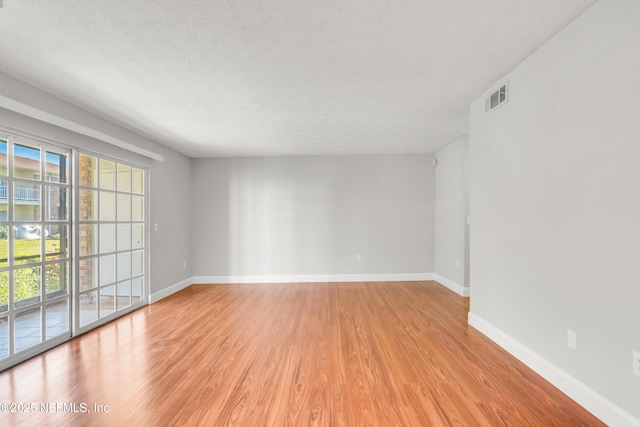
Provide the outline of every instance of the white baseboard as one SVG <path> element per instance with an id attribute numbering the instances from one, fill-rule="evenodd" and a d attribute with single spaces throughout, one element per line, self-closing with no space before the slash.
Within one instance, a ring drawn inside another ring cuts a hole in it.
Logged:
<path id="1" fill-rule="evenodd" d="M 234 284 L 267 283 L 306 283 L 339 282 L 372 282 L 395 281 L 429 281 L 434 280 L 434 273 L 402 273 L 400 274 L 354 274 L 332 275 L 264 275 L 242 276 L 197 276 L 190 278 L 184 280 L 159 291 L 151 294 L 149 298 L 149 304 L 152 304 L 193 284 Z"/>
<path id="2" fill-rule="evenodd" d="M 253 275 L 245 276 L 197 276 L 193 277 L 193 284 L 219 284 L 262 283 L 303 283 L 326 282 L 368 282 L 391 281 L 413 281 L 434 280 L 434 273 L 416 273 L 414 274 L 353 274 L 331 275 Z"/>
<path id="3" fill-rule="evenodd" d="M 434 273 L 434 280 L 444 286 L 464 297 L 470 297 L 470 288 L 462 286 L 444 277 Z"/>
<path id="4" fill-rule="evenodd" d="M 611 426 L 626 427 L 640 427 L 640 421 L 588 387 L 567 373 L 551 363 L 480 317 L 470 312 L 468 316 L 468 323 L 525 364 L 557 388 L 605 423 Z"/>
<path id="5" fill-rule="evenodd" d="M 193 284 L 193 278 L 188 278 L 175 284 L 161 290 L 157 292 L 151 294 L 149 298 L 149 304 L 152 304 L 177 292 Z"/>

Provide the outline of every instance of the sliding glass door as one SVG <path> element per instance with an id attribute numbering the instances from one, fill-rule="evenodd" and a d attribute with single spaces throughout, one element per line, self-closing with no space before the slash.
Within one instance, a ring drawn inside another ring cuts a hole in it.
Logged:
<path id="1" fill-rule="evenodd" d="M 26 139 L 9 136 L 0 139 L 0 368 L 8 361 L 22 355 L 26 357 L 71 337 L 70 306 L 70 256 L 68 244 L 71 227 L 69 211 L 70 179 L 70 150 Z"/>
<path id="2" fill-rule="evenodd" d="M 146 170 L 127 162 L 69 149 L 55 144 L 17 135 L 0 133 L 0 371 L 10 366 L 146 304 Z"/>

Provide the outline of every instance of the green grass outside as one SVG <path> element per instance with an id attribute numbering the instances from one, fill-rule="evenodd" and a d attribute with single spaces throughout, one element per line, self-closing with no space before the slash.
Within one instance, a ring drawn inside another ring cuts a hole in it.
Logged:
<path id="1" fill-rule="evenodd" d="M 40 266 L 32 266 L 30 267 L 25 265 L 25 268 L 19 268 L 14 271 L 14 297 L 15 301 L 19 301 L 40 295 L 40 277 L 43 272 L 40 271 Z M 31 261 L 16 259 L 14 265 L 24 264 L 40 261 L 40 240 L 16 239 L 14 242 L 14 259 L 23 257 L 38 256 Z M 61 289 L 61 283 L 59 275 L 59 264 L 52 264 L 47 266 L 44 272 L 46 276 L 46 292 L 51 292 Z M 8 271 L 0 271 L 0 311 L 4 311 L 2 306 L 7 305 L 9 300 L 9 276 Z M 0 267 L 8 267 L 8 239 L 0 239 Z M 60 241 L 56 239 L 47 239 L 45 242 L 47 253 L 58 253 L 60 250 Z"/>
<path id="2" fill-rule="evenodd" d="M 40 240 L 36 239 L 32 240 L 26 239 L 16 239 L 14 242 L 14 257 L 19 258 L 27 256 L 36 256 L 40 255 Z M 6 267 L 8 264 L 7 258 L 8 258 L 8 239 L 0 239 L 0 267 Z M 55 239 L 46 239 L 46 253 L 57 253 L 60 249 L 60 242 Z M 22 264 L 29 261 L 24 260 L 18 260 L 15 264 Z"/>

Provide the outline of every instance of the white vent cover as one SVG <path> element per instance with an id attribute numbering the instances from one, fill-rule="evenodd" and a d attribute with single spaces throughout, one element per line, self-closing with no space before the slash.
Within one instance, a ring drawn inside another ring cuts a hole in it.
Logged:
<path id="1" fill-rule="evenodd" d="M 488 112 L 507 102 L 508 100 L 508 87 L 507 83 L 502 85 L 486 99 L 485 104 L 485 112 Z"/>

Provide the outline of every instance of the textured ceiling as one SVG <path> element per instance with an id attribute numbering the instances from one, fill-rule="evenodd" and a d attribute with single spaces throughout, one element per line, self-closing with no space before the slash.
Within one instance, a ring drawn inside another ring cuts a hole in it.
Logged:
<path id="1" fill-rule="evenodd" d="M 145 136 L 193 157 L 281 155 L 433 152 L 468 132 L 468 104 L 596 0 L 405 0 L 335 0 L 313 1 L 289 0 L 179 0 L 4 0 L 0 15 L 0 70 Z"/>

